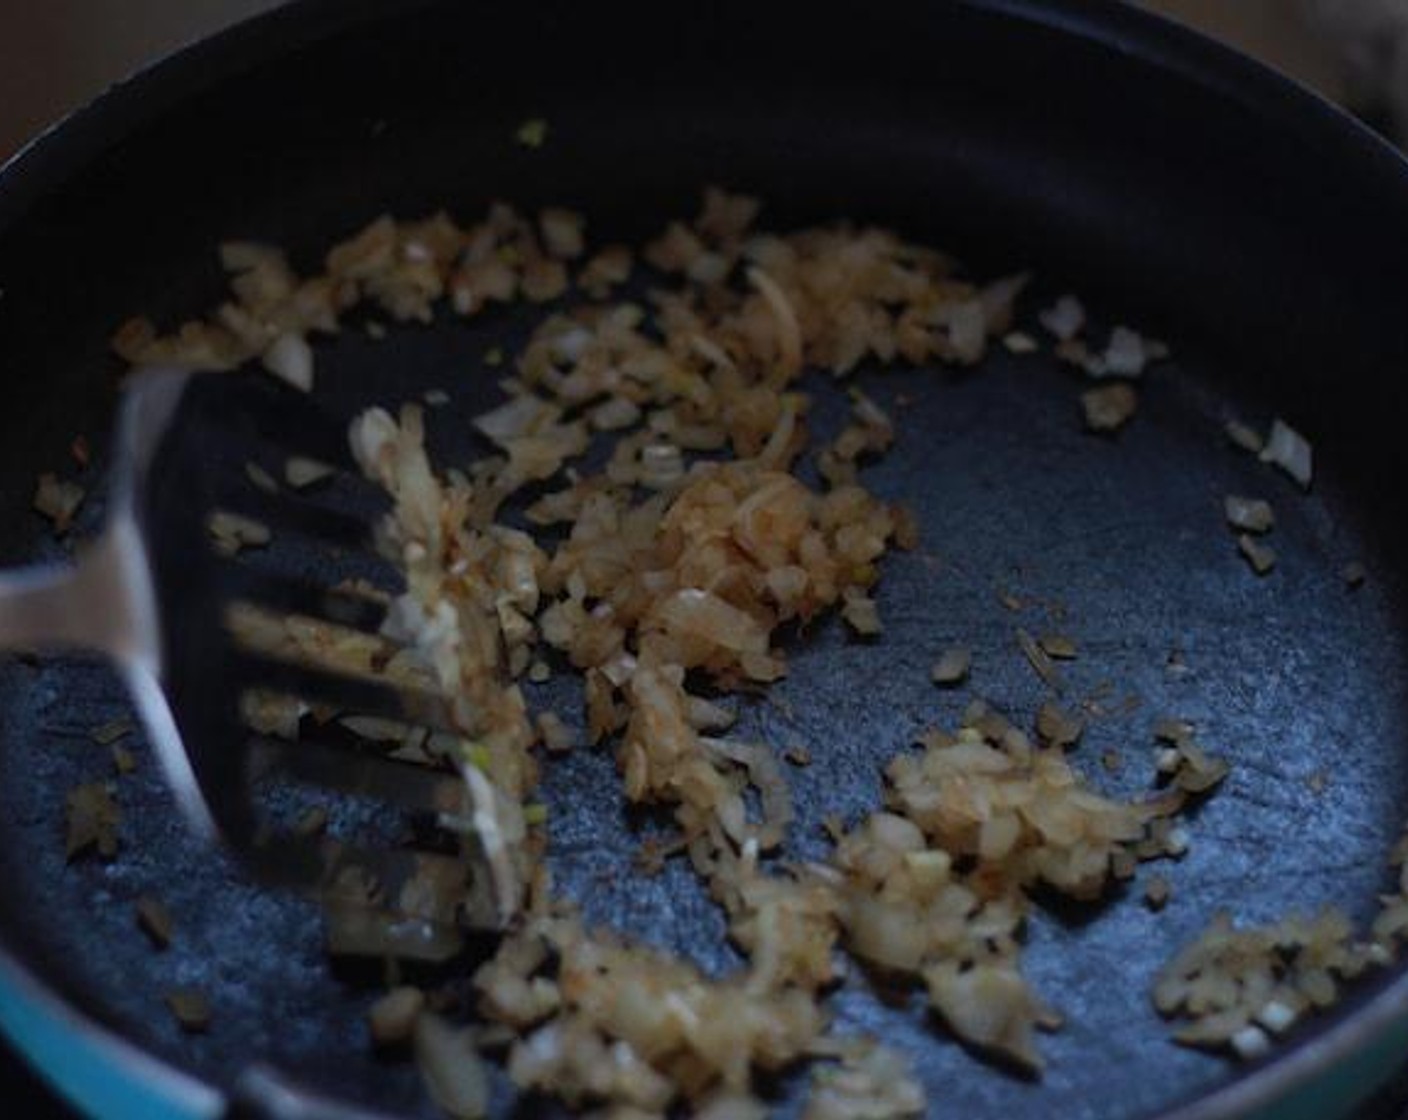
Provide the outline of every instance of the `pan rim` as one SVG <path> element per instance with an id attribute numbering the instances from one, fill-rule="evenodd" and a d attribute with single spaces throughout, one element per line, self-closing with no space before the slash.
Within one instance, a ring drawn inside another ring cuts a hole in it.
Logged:
<path id="1" fill-rule="evenodd" d="M 0 168 L 0 232 L 19 221 L 36 201 L 130 134 L 191 93 L 225 81 L 268 54 L 268 44 L 278 41 L 280 53 L 297 50 L 365 23 L 437 5 L 439 0 L 293 0 L 161 56 L 43 130 Z M 1052 30 L 1125 54 L 1249 109 L 1260 123 L 1300 136 L 1351 167 L 1353 174 L 1384 188 L 1408 209 L 1408 157 L 1317 93 L 1274 70 L 1179 23 L 1114 0 L 954 0 L 952 5 Z M 1396 1025 L 1408 1024 L 1408 966 L 1399 965 L 1352 1011 L 1327 1021 L 1323 1029 L 1285 1046 L 1263 1064 L 1231 1073 L 1211 1087 L 1158 1113 L 1167 1120 L 1215 1120 L 1269 1107 L 1318 1080 Z M 0 928 L 0 991 L 18 991 L 72 1030 L 107 1047 L 129 1074 L 205 1101 L 226 1099 L 222 1090 L 146 1050 L 83 1014 L 28 967 Z M 68 1097 L 68 1088 L 41 1067 L 46 1079 Z"/>
<path id="2" fill-rule="evenodd" d="M 155 1118 L 215 1118 L 225 1111 L 225 1095 L 201 1079 L 160 1058 L 84 1014 L 25 967 L 5 945 L 0 942 L 0 1028 L 18 1052 L 65 1101 L 85 1114 L 99 1117 L 114 1093 L 142 1110 L 138 1114 Z M 60 1078 L 52 1067 L 59 1056 L 54 1049 L 60 1037 L 66 1044 L 62 1056 L 66 1068 L 78 1070 L 78 1077 Z"/>

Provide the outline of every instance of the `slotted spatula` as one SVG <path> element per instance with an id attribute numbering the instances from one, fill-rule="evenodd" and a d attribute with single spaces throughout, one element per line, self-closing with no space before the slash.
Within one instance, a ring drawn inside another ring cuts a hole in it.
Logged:
<path id="1" fill-rule="evenodd" d="M 153 370 L 130 380 L 120 414 L 104 531 L 72 564 L 0 573 L 0 649 L 86 649 L 107 655 L 121 671 L 181 810 L 199 834 L 224 840 L 263 877 L 332 895 L 345 907 L 349 880 L 368 885 L 368 908 L 389 912 L 396 924 L 370 940 L 383 948 L 393 927 L 395 955 L 435 960 L 457 952 L 462 929 L 499 929 L 516 906 L 512 873 L 501 851 L 486 850 L 476 826 L 495 794 L 472 764 L 449 759 L 443 769 L 402 762 L 348 736 L 304 733 L 293 739 L 255 732 L 241 719 L 242 702 L 251 694 L 294 696 L 308 706 L 462 737 L 444 697 L 247 648 L 227 625 L 232 606 L 308 618 L 350 630 L 377 633 L 385 608 L 373 598 L 215 546 L 211 519 L 223 518 L 273 534 L 296 534 L 322 554 L 355 566 L 375 563 L 373 526 L 386 501 L 355 472 L 342 427 L 294 389 L 264 377 Z M 457 832 L 455 857 L 384 840 L 373 845 L 282 827 L 260 815 L 255 790 L 274 779 L 385 802 Z M 276 485 L 272 472 L 249 467 L 295 457 L 325 464 L 334 482 L 319 493 L 351 489 L 362 501 L 352 510 Z M 409 912 L 397 902 L 429 879 L 464 888 L 430 896 L 458 899 L 452 907 Z"/>

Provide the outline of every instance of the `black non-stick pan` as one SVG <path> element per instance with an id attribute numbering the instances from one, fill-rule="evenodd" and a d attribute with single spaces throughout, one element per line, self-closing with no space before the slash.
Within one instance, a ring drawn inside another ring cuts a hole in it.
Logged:
<path id="1" fill-rule="evenodd" d="M 1139 884 L 1099 905 L 1038 913 L 1024 967 L 1068 1025 L 1042 1042 L 1050 1069 L 1036 1082 L 975 1061 L 915 1001 L 883 1002 L 852 985 L 830 1001 L 842 1028 L 877 1032 L 913 1056 L 936 1115 L 972 1117 L 1317 1116 L 1348 1107 L 1401 1058 L 1408 1033 L 1408 976 L 1390 969 L 1250 1069 L 1172 1046 L 1148 999 L 1153 972 L 1220 908 L 1249 923 L 1334 902 L 1365 921 L 1390 877 L 1384 861 L 1408 809 L 1408 718 L 1403 487 L 1408 448 L 1408 168 L 1387 146 L 1310 94 L 1200 38 L 1111 1 L 881 0 L 865 5 L 376 2 L 305 0 L 189 49 L 124 84 L 35 143 L 0 176 L 0 499 L 5 564 L 63 551 L 29 506 L 37 473 L 70 470 L 68 445 L 81 432 L 98 449 L 80 532 L 98 523 L 104 448 L 120 374 L 107 338 L 133 312 L 170 324 L 214 305 L 222 288 L 214 247 L 232 236 L 286 244 L 302 265 L 382 211 L 414 216 L 443 206 L 471 220 L 493 199 L 583 209 L 594 237 L 636 239 L 693 210 L 709 182 L 761 194 L 772 227 L 843 218 L 879 223 L 953 251 L 980 277 L 1031 267 L 1039 278 L 1024 313 L 1064 290 L 1080 292 L 1099 324 L 1130 323 L 1171 343 L 1174 359 L 1149 374 L 1140 414 L 1118 440 L 1081 432 L 1074 376 L 1052 359 L 995 354 L 976 376 L 866 371 L 862 383 L 901 417 L 899 446 L 866 480 L 920 512 L 923 547 L 887 562 L 879 596 L 888 630 L 874 646 L 822 625 L 793 648 L 791 676 L 743 719 L 757 735 L 807 742 L 816 761 L 795 775 L 799 851 L 823 851 L 818 822 L 832 811 L 850 819 L 879 798 L 881 762 L 979 692 L 1028 721 L 1044 693 L 1012 643 L 1016 617 L 996 594 L 1061 606 L 1085 654 L 1069 671 L 1082 694 L 1107 681 L 1121 715 L 1093 725 L 1076 758 L 1096 782 L 1125 793 L 1148 787 L 1153 719 L 1183 714 L 1234 764 L 1231 778 L 1191 821 L 1192 852 L 1166 870 L 1174 899 L 1159 915 L 1138 904 Z M 325 959 L 316 907 L 260 887 L 186 834 L 149 759 L 120 783 L 123 849 L 115 862 L 64 862 L 63 799 L 73 784 L 109 775 L 111 760 L 89 732 L 129 710 L 116 676 L 92 659 L 8 659 L 0 667 L 0 1013 L 15 1038 L 87 1109 L 113 1116 L 216 1115 L 236 1103 L 257 1114 L 302 1106 L 305 1090 L 342 1109 L 433 1116 L 411 1066 L 374 1058 L 360 1018 L 374 992 Z M 557 880 L 590 914 L 724 970 L 733 962 L 720 917 L 683 864 L 650 881 L 628 872 L 643 823 L 623 811 L 610 751 L 582 751 L 546 767 Z M 465 418 L 497 393 L 484 351 L 522 338 L 529 319 L 509 311 L 371 338 L 353 329 L 322 349 L 320 395 L 337 412 L 447 389 L 432 433 L 442 460 L 474 453 Z M 1314 440 L 1318 470 L 1310 495 L 1226 443 L 1221 424 L 1233 415 L 1260 426 L 1279 414 Z M 1219 512 L 1225 492 L 1261 494 L 1276 504 L 1278 568 L 1259 579 L 1238 556 Z M 205 986 L 215 1007 L 208 1035 L 183 1036 L 160 1002 L 178 984 Z M 132 902 L 147 892 L 167 900 L 179 931 L 171 950 L 156 954 L 132 923 Z M 971 690 L 941 693 L 926 678 L 936 652 L 960 640 L 976 649 Z M 541 149 L 514 142 L 526 118 L 549 122 Z M 774 1086 L 782 1109 L 798 1107 L 800 1073 Z M 1339 575 L 1349 561 L 1369 572 L 1355 591 Z M 1111 776 L 1096 761 L 1110 750 L 1127 763 Z"/>

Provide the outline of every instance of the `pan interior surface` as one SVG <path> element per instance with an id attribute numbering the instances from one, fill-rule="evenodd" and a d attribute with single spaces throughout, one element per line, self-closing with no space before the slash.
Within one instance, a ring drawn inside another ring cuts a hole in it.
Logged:
<path id="1" fill-rule="evenodd" d="M 222 290 L 214 246 L 228 237 L 280 243 L 301 266 L 384 210 L 413 217 L 443 206 L 472 222 L 492 199 L 582 209 L 592 242 L 640 238 L 693 211 L 709 182 L 761 195 L 768 229 L 839 219 L 879 223 L 958 254 L 980 278 L 1031 267 L 1039 278 L 1022 317 L 1066 289 L 1086 296 L 1101 328 L 1125 321 L 1169 341 L 1175 358 L 1147 374 L 1139 416 L 1115 441 L 1081 432 L 1077 379 L 1052 359 L 994 353 L 977 373 L 863 370 L 859 383 L 898 419 L 898 446 L 863 477 L 878 495 L 912 505 L 922 525 L 920 549 L 888 559 L 878 593 L 885 634 L 867 646 L 827 622 L 792 643 L 789 677 L 744 711 L 739 734 L 808 745 L 814 763 L 789 775 L 798 807 L 792 850 L 821 856 L 826 816 L 851 820 L 880 801 L 882 764 L 929 725 L 952 725 L 975 693 L 1028 727 L 1046 693 L 1016 649 L 1015 628 L 1047 629 L 1055 609 L 1084 652 L 1068 671 L 1072 694 L 1108 693 L 1115 714 L 1091 724 L 1076 762 L 1101 787 L 1133 794 L 1152 780 L 1154 719 L 1179 714 L 1234 766 L 1227 784 L 1190 820 L 1190 855 L 1166 868 L 1174 899 L 1159 915 L 1139 905 L 1139 882 L 1099 906 L 1038 910 L 1025 971 L 1067 1024 L 1041 1043 L 1050 1067 L 1038 1083 L 975 1062 L 925 1012 L 917 996 L 876 998 L 859 976 L 829 1001 L 841 1028 L 875 1032 L 911 1054 L 935 1106 L 958 1115 L 1111 1117 L 1152 1113 L 1207 1091 L 1230 1076 L 1223 1062 L 1173 1047 L 1147 999 L 1154 971 L 1223 907 L 1249 923 L 1335 902 L 1361 921 L 1371 915 L 1408 791 L 1408 709 L 1399 495 L 1408 335 L 1392 295 L 1408 289 L 1408 191 L 1385 155 L 1305 103 L 1303 127 L 1227 77 L 1220 59 L 1099 5 L 1092 29 L 1057 4 L 1050 19 L 1028 18 L 1024 5 L 885 5 L 861 28 L 725 4 L 707 13 L 646 14 L 619 32 L 564 3 L 504 12 L 448 5 L 299 5 L 147 76 L 33 151 L 0 195 L 0 349 L 11 395 L 0 459 L 5 563 L 63 554 L 29 506 L 37 473 L 69 470 L 68 444 L 82 432 L 102 455 L 118 382 L 106 341 L 123 318 L 141 311 L 168 325 L 214 306 Z M 431 1116 L 411 1066 L 374 1057 L 361 1022 L 374 985 L 329 967 L 315 908 L 257 888 L 220 854 L 190 844 L 149 758 L 119 783 L 124 847 L 113 863 L 63 861 L 64 794 L 112 771 L 91 730 L 129 713 L 116 676 L 91 659 L 44 659 L 0 668 L 0 931 L 9 947 L 76 1005 L 162 1057 L 224 1087 L 255 1061 L 274 1063 L 334 1097 Z M 734 965 L 720 915 L 680 861 L 652 880 L 629 870 L 649 820 L 624 811 L 610 751 L 582 750 L 544 766 L 555 876 L 591 917 L 689 955 L 714 972 Z M 319 395 L 340 415 L 444 389 L 452 404 L 429 415 L 437 463 L 482 455 L 466 419 L 499 398 L 485 352 L 521 343 L 535 316 L 518 309 L 370 338 L 352 327 L 319 349 Z M 1281 414 L 1315 440 L 1319 471 L 1311 495 L 1226 443 L 1222 423 L 1234 416 L 1263 427 Z M 1277 509 L 1275 572 L 1253 576 L 1220 518 L 1225 493 L 1268 497 Z M 206 988 L 216 1011 L 208 1036 L 182 1036 L 160 999 L 180 984 Z M 159 955 L 133 926 L 132 904 L 150 892 L 167 901 L 179 934 Z M 975 650 L 970 687 L 941 693 L 927 679 L 937 654 L 960 641 Z M 839 423 L 840 391 L 816 380 L 818 439 Z M 549 123 L 540 150 L 514 142 L 527 118 Z M 541 698 L 581 725 L 569 685 Z M 1339 571 L 1360 561 L 1370 578 L 1350 592 Z M 1341 155 L 1357 175 L 1328 171 L 1314 155 Z M 84 507 L 80 532 L 100 523 L 97 500 Z M 795 1106 L 804 1077 L 776 1087 Z M 1117 775 L 1098 764 L 1108 750 L 1124 759 Z"/>

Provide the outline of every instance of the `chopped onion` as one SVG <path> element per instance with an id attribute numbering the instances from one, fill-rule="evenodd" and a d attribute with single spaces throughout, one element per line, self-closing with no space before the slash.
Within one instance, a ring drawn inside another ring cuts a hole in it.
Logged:
<path id="1" fill-rule="evenodd" d="M 69 861 L 90 849 L 96 849 L 101 858 L 109 860 L 116 856 L 118 848 L 118 828 L 121 823 L 121 811 L 113 795 L 113 788 L 103 781 L 77 785 L 67 794 L 67 836 L 65 854 Z"/>
<path id="2" fill-rule="evenodd" d="M 1249 426 L 1237 420 L 1228 420 L 1224 427 L 1224 433 L 1232 444 L 1242 450 L 1250 453 L 1259 455 L 1265 449 L 1265 442 L 1261 435 Z"/>
<path id="3" fill-rule="evenodd" d="M 1053 306 L 1039 313 L 1039 321 L 1044 328 L 1060 341 L 1065 342 L 1075 339 L 1085 326 L 1086 318 L 1085 310 L 1079 300 L 1071 295 L 1062 295 Z"/>
<path id="4" fill-rule="evenodd" d="M 324 905 L 328 953 L 336 957 L 350 957 L 443 963 L 458 954 L 463 946 L 463 939 L 456 929 L 419 918 L 409 918 L 344 903 Z"/>
<path id="5" fill-rule="evenodd" d="M 1078 645 L 1068 636 L 1060 633 L 1049 633 L 1041 635 L 1038 639 L 1039 646 L 1047 655 L 1054 659 L 1063 660 L 1075 659 L 1079 653 Z"/>
<path id="6" fill-rule="evenodd" d="M 931 678 L 934 683 L 943 686 L 951 686 L 961 683 L 969 675 L 972 660 L 971 651 L 966 647 L 954 647 L 945 651 L 931 669 Z"/>
<path id="7" fill-rule="evenodd" d="M 273 537 L 266 526 L 248 517 L 218 509 L 209 514 L 207 525 L 212 539 L 218 551 L 227 554 L 233 554 L 245 548 L 262 547 L 268 544 Z"/>
<path id="8" fill-rule="evenodd" d="M 104 723 L 93 729 L 90 733 L 90 737 L 97 743 L 105 746 L 111 744 L 135 731 L 135 726 L 131 720 L 126 718 L 118 718 Z"/>
<path id="9" fill-rule="evenodd" d="M 495 409 L 475 417 L 472 423 L 476 430 L 502 447 L 509 447 L 513 441 L 537 431 L 558 418 L 560 410 L 537 397 L 524 394 L 512 396 L 507 402 Z"/>
<path id="10" fill-rule="evenodd" d="M 264 268 L 283 270 L 287 269 L 287 259 L 284 253 L 276 247 L 248 241 L 231 241 L 221 243 L 218 248 L 221 265 L 226 271 L 235 273 Z"/>
<path id="11" fill-rule="evenodd" d="M 581 215 L 558 208 L 548 208 L 541 213 L 539 221 L 545 247 L 551 256 L 561 259 L 571 259 L 581 256 L 584 251 L 583 229 L 585 222 Z"/>
<path id="12" fill-rule="evenodd" d="M 977 964 L 967 971 L 959 971 L 954 965 L 942 965 L 928 971 L 925 976 L 932 1005 L 961 1037 L 975 1045 L 1002 1055 L 1029 1069 L 1039 1070 L 1044 1063 L 1034 1044 L 1033 1028 L 1046 1013 L 1019 974 L 1009 966 L 997 964 Z"/>
<path id="13" fill-rule="evenodd" d="M 1025 629 L 1018 628 L 1016 636 L 1019 647 L 1038 677 L 1049 687 L 1058 693 L 1064 691 L 1064 681 L 1049 656 Z"/>
<path id="14" fill-rule="evenodd" d="M 57 534 L 66 532 L 85 496 L 84 488 L 73 482 L 60 480 L 50 472 L 39 476 L 33 503 L 35 510 L 51 520 Z"/>
<path id="15" fill-rule="evenodd" d="M 1273 422 L 1265 447 L 1260 453 L 1261 460 L 1276 465 L 1301 486 L 1308 489 L 1311 483 L 1313 474 L 1313 455 L 1310 443 L 1301 435 L 1278 417 Z"/>
<path id="16" fill-rule="evenodd" d="M 1277 561 L 1277 555 L 1274 549 L 1262 543 L 1247 533 L 1243 533 L 1238 538 L 1238 549 L 1258 576 L 1265 576 L 1273 569 Z"/>
<path id="17" fill-rule="evenodd" d="M 979 292 L 979 300 L 988 332 L 993 335 L 1007 335 L 1014 317 L 1017 298 L 1030 282 L 1031 274 L 1026 272 L 1005 277 L 986 285 Z"/>
<path id="18" fill-rule="evenodd" d="M 1146 905 L 1153 911 L 1163 910 L 1171 895 L 1171 889 L 1166 879 L 1158 875 L 1151 877 L 1145 889 L 1144 896 Z"/>
<path id="19" fill-rule="evenodd" d="M 789 380 L 800 372 L 803 364 L 803 348 L 802 335 L 796 312 L 786 294 L 772 277 L 759 266 L 748 269 L 748 279 L 760 293 L 772 312 L 776 322 L 776 335 L 781 375 Z"/>
<path id="20" fill-rule="evenodd" d="M 518 144 L 526 148 L 535 150 L 541 148 L 546 141 L 549 131 L 548 122 L 542 118 L 531 118 L 524 121 L 515 132 L 515 138 Z"/>
<path id="21" fill-rule="evenodd" d="M 1274 527 L 1275 521 L 1274 512 L 1270 504 L 1264 500 L 1248 498 L 1229 494 L 1224 499 L 1224 512 L 1226 520 L 1231 527 L 1243 532 L 1260 534 L 1268 532 Z"/>
<path id="22" fill-rule="evenodd" d="M 1261 1025 L 1274 1034 L 1283 1033 L 1293 1025 L 1299 1017 L 1297 1010 L 1289 1005 L 1278 1000 L 1271 1000 L 1258 1012 L 1257 1019 Z"/>
<path id="23" fill-rule="evenodd" d="M 305 392 L 312 391 L 314 380 L 314 360 L 311 348 L 302 335 L 286 333 L 279 336 L 263 354 L 262 361 L 268 371 L 293 386 Z"/>
<path id="24" fill-rule="evenodd" d="M 790 788 L 774 754 L 767 745 L 722 739 L 702 738 L 701 743 L 710 752 L 744 766 L 751 782 L 759 792 L 764 821 L 758 839 L 763 848 L 769 848 L 781 842 L 787 827 L 794 818 Z"/>
<path id="25" fill-rule="evenodd" d="M 872 637 L 881 633 L 882 627 L 878 612 L 878 607 L 874 600 L 863 594 L 848 594 L 845 599 L 842 614 L 844 619 L 856 634 L 865 637 Z"/>
<path id="26" fill-rule="evenodd" d="M 1136 391 L 1130 386 L 1123 383 L 1115 383 L 1083 392 L 1080 399 L 1087 428 L 1094 432 L 1116 432 L 1130 421 L 1137 410 L 1138 398 Z"/>
<path id="27" fill-rule="evenodd" d="M 978 301 L 970 301 L 955 305 L 947 315 L 948 339 L 953 349 L 954 356 L 958 361 L 970 364 L 978 362 L 984 356 L 989 328 L 982 303 Z"/>
<path id="28" fill-rule="evenodd" d="M 1149 358 L 1145 342 L 1141 335 L 1125 326 L 1116 326 L 1113 330 L 1107 347 L 1103 355 L 1103 373 L 1108 376 L 1137 378 L 1142 375 Z"/>
<path id="29" fill-rule="evenodd" d="M 631 427 L 640 421 L 641 411 L 638 406 L 625 397 L 614 397 L 592 409 L 589 415 L 593 427 L 600 431 L 617 431 Z"/>
<path id="30" fill-rule="evenodd" d="M 1037 732 L 1043 742 L 1054 748 L 1064 749 L 1075 744 L 1084 732 L 1084 721 L 1054 702 L 1048 701 L 1042 705 L 1037 714 L 1036 725 Z"/>
<path id="31" fill-rule="evenodd" d="M 335 474 L 334 468 L 320 461 L 295 455 L 287 460 L 284 467 L 284 476 L 287 484 L 296 489 L 303 489 Z"/>
<path id="32" fill-rule="evenodd" d="M 263 492 L 273 494 L 278 492 L 278 483 L 263 467 L 252 461 L 245 463 L 245 473 L 251 484 Z"/>
<path id="33" fill-rule="evenodd" d="M 444 1112 L 458 1120 L 477 1120 L 487 1114 L 489 1103 L 488 1073 L 468 1031 L 455 1029 L 434 1013 L 427 1011 L 416 1017 L 413 1034 L 416 1061 L 429 1095 Z"/>
<path id="34" fill-rule="evenodd" d="M 368 1024 L 373 1043 L 378 1046 L 389 1046 L 404 1043 L 411 1038 L 426 1002 L 424 993 L 419 988 L 403 986 L 395 988 L 379 998 L 368 1011 Z"/>
<path id="35" fill-rule="evenodd" d="M 561 753 L 570 750 L 574 743 L 574 737 L 571 731 L 554 712 L 542 712 L 537 719 L 537 726 L 544 745 L 550 752 Z"/>
<path id="36" fill-rule="evenodd" d="M 205 1033 L 209 1028 L 212 1017 L 212 1010 L 208 996 L 201 990 L 191 987 L 180 987 L 166 993 L 164 1000 L 183 1031 L 190 1033 Z"/>
<path id="37" fill-rule="evenodd" d="M 158 950 L 165 950 L 171 943 L 174 930 L 169 911 L 159 898 L 152 895 L 143 895 L 138 898 L 136 905 L 137 923 Z"/>

